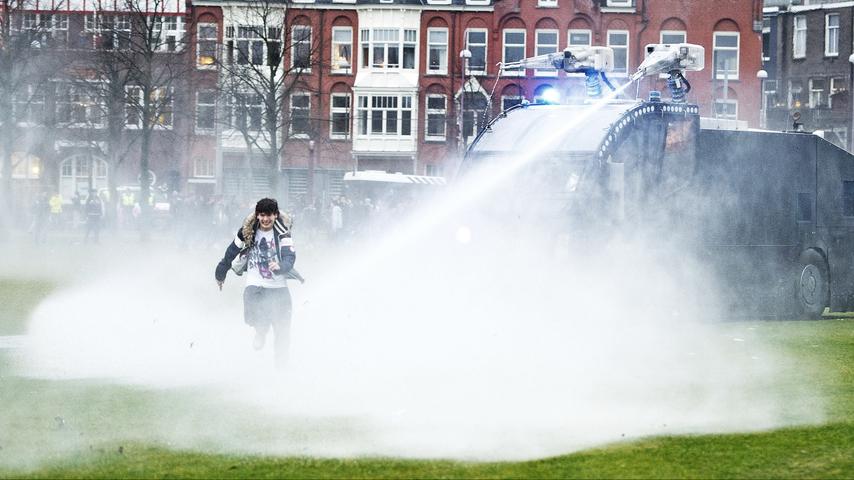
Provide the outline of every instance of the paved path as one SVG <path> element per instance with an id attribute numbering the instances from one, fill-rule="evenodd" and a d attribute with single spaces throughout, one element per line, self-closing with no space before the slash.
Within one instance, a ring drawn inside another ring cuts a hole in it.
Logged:
<path id="1" fill-rule="evenodd" d="M 21 348 L 25 345 L 26 337 L 25 335 L 9 335 L 7 336 L 0 336 L 0 350 L 9 349 L 17 349 Z"/>

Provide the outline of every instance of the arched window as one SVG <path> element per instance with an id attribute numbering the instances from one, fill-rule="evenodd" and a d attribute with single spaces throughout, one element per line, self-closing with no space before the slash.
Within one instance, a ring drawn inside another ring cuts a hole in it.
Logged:
<path id="1" fill-rule="evenodd" d="M 83 195 L 91 188 L 99 190 L 107 188 L 108 168 L 108 163 L 102 158 L 90 155 L 80 154 L 76 154 L 63 160 L 60 164 L 60 192 L 63 197 L 71 198 L 74 194 L 78 192 Z"/>

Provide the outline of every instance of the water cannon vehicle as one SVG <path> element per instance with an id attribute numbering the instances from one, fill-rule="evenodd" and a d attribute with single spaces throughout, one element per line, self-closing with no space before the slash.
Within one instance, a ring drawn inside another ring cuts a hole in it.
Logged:
<path id="1" fill-rule="evenodd" d="M 647 58 L 631 78 L 636 81 L 647 76 L 667 75 L 672 98 L 657 96 L 643 100 L 604 99 L 590 104 L 520 104 L 504 111 L 481 130 L 463 158 L 458 175 L 482 175 L 482 166 L 512 168 L 511 181 L 501 187 L 515 202 L 503 206 L 548 228 L 555 238 L 568 238 L 589 243 L 604 242 L 607 235 L 648 232 L 676 262 L 690 254 L 702 259 L 723 289 L 722 295 L 734 314 L 772 316 L 781 318 L 820 317 L 827 308 L 838 311 L 854 309 L 854 155 L 816 135 L 800 132 L 776 132 L 751 129 L 737 121 L 700 118 L 700 108 L 686 100 L 690 88 L 682 72 L 702 70 L 703 47 L 686 44 L 647 46 Z M 519 62 L 525 66 L 543 63 L 543 59 Z"/>

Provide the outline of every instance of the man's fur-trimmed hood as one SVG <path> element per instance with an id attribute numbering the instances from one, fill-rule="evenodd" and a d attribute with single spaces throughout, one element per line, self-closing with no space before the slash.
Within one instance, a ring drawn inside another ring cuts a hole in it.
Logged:
<path id="1" fill-rule="evenodd" d="M 251 247 L 254 243 L 254 237 L 255 233 L 259 227 L 259 221 L 258 221 L 255 213 L 254 212 L 245 218 L 242 229 L 245 248 Z M 292 220 L 290 216 L 280 211 L 279 212 L 278 217 L 274 223 L 273 230 L 279 235 L 285 235 L 289 237 L 292 224 Z"/>

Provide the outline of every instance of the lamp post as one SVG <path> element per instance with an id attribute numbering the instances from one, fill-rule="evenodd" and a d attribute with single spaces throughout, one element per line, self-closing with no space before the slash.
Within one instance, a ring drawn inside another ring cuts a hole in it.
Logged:
<path id="1" fill-rule="evenodd" d="M 767 129 L 767 108 L 766 101 L 764 96 L 765 88 L 765 81 L 768 77 L 768 73 L 763 68 L 757 72 L 756 76 L 760 81 L 760 103 L 761 101 L 760 110 L 760 128 Z"/>
<path id="2" fill-rule="evenodd" d="M 849 128 L 848 141 L 849 151 L 854 151 L 854 52 L 849 57 L 849 79 L 851 86 L 848 93 L 851 104 L 851 109 L 849 109 Z"/>
<path id="3" fill-rule="evenodd" d="M 465 150 L 466 142 L 464 112 L 465 99 L 466 81 L 466 72 L 468 60 L 472 55 L 468 49 L 462 49 L 459 54 L 461 62 L 461 78 L 460 109 L 459 124 L 460 146 L 461 153 Z"/>

